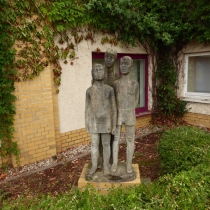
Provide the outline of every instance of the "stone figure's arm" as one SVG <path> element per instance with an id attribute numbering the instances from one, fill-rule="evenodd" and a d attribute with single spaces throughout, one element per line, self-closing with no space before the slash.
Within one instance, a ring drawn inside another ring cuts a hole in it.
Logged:
<path id="1" fill-rule="evenodd" d="M 117 119 L 117 111 L 116 102 L 114 90 L 113 88 L 111 91 L 111 100 L 112 114 L 112 132 L 113 136 L 115 134 Z"/>
<path id="2" fill-rule="evenodd" d="M 88 89 L 86 92 L 86 96 L 85 111 L 85 123 L 86 131 L 89 132 L 89 126 L 90 112 L 90 95 Z"/>
<path id="3" fill-rule="evenodd" d="M 116 110 L 118 108 L 117 101 L 117 80 L 116 80 L 113 85 L 114 93 L 116 105 Z"/>
<path id="4" fill-rule="evenodd" d="M 137 81 L 136 83 L 135 86 L 136 84 L 135 98 L 135 107 L 137 107 L 139 99 L 140 91 L 139 93 L 140 89 L 139 91 L 139 85 Z"/>
<path id="5" fill-rule="evenodd" d="M 118 80 L 117 80 L 113 83 L 113 87 L 115 96 L 116 98 L 117 92 L 117 86 Z"/>
<path id="6" fill-rule="evenodd" d="M 120 75 L 117 73 L 115 73 L 115 81 L 119 79 L 120 79 Z"/>

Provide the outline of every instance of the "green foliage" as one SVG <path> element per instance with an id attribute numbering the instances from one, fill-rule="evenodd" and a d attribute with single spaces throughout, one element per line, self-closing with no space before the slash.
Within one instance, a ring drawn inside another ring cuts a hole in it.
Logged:
<path id="1" fill-rule="evenodd" d="M 54 37 L 55 33 L 52 29 L 49 23 L 41 9 L 42 1 L 29 1 L 31 0 L 23 1 L 10 1 L 9 6 L 9 10 L 8 21 L 11 27 L 9 32 L 12 38 L 17 41 L 16 47 L 18 52 L 18 56 L 16 56 L 15 67 L 17 70 L 17 75 L 16 80 L 19 81 L 23 80 L 32 79 L 40 74 L 40 72 L 44 70 L 45 67 L 47 67 L 49 62 L 53 63 L 57 68 L 61 69 L 58 60 L 58 48 L 55 47 L 54 42 Z"/>
<path id="2" fill-rule="evenodd" d="M 161 209 L 204 209 L 208 209 L 210 206 L 209 202 L 210 188 L 210 177 L 209 168 L 210 170 L 209 164 L 201 164 L 194 167 L 187 171 L 182 171 L 174 176 L 170 174 L 161 177 L 156 184 L 158 185 L 157 190 L 157 195 L 158 199 L 156 201 L 157 205 L 159 202 L 159 206 L 161 206 Z M 162 192 L 159 195 L 158 191 Z M 154 209 L 156 205 L 153 205 Z"/>
<path id="3" fill-rule="evenodd" d="M 75 58 L 75 45 L 77 44 L 87 37 L 83 37 L 83 35 L 78 35 L 79 27 L 88 23 L 88 19 L 85 15 L 85 11 L 84 4 L 80 1 L 76 1 L 72 0 L 68 1 L 64 0 L 50 1 L 43 1 L 39 0 L 33 1 L 29 0 L 23 1 L 10 0 L 9 3 L 8 14 L 9 12 L 8 21 L 11 27 L 10 32 L 12 39 L 18 41 L 17 46 L 18 56 L 16 57 L 15 66 L 18 72 L 16 79 L 18 81 L 32 79 L 40 74 L 50 63 L 54 65 L 54 80 L 56 85 L 59 87 L 60 83 L 62 70 L 59 61 L 59 59 Z M 61 47 L 60 49 L 55 45 L 54 40 L 56 36 L 59 36 L 59 44 L 67 43 L 67 47 Z M 74 41 L 69 38 L 66 33 L 67 30 L 71 30 L 71 33 L 74 38 Z M 64 64 L 68 62 L 65 59 Z"/>
<path id="4" fill-rule="evenodd" d="M 71 209 L 90 210 L 94 209 L 98 210 L 117 209 L 145 209 L 149 210 L 158 209 L 164 210 L 173 209 L 181 210 L 186 209 L 195 209 L 204 210 L 210 208 L 209 200 L 210 188 L 210 180 L 209 165 L 200 165 L 190 170 L 178 173 L 176 176 L 170 175 L 166 175 L 160 178 L 157 182 L 147 185 L 142 184 L 138 186 L 130 188 L 125 188 L 111 189 L 108 195 L 100 195 L 100 193 L 91 188 L 86 188 L 84 192 L 77 190 L 73 193 L 65 193 L 57 197 L 53 197 L 46 195 L 31 198 L 20 198 L 14 201 L 5 200 L 3 203 L 2 210 L 15 209 L 19 209 L 23 210 L 28 209 L 34 210 L 45 209 L 55 210 L 60 209 Z"/>
<path id="5" fill-rule="evenodd" d="M 135 41 L 137 39 L 142 42 L 146 40 L 150 42 L 150 44 L 157 48 L 159 42 L 166 46 L 174 46 L 178 43 L 191 40 L 206 41 L 210 39 L 209 35 L 210 31 L 209 26 L 209 16 L 210 8 L 206 0 L 196 1 L 191 0 L 187 1 L 178 1 L 174 0 L 168 1 L 164 0 L 154 1 L 140 1 L 136 0 L 132 1 L 126 0 L 115 0 L 111 1 L 101 0 L 89 0 L 86 5 L 90 16 L 91 22 L 97 29 L 104 30 L 108 30 L 112 32 L 118 32 L 119 39 L 123 40 L 130 43 L 136 44 Z"/>
<path id="6" fill-rule="evenodd" d="M 186 126 L 178 127 L 174 129 L 166 131 L 161 138 L 160 143 L 158 148 L 161 161 L 162 169 L 164 173 L 170 173 L 174 174 L 184 170 L 189 170 L 193 167 L 197 166 L 199 164 L 208 164 L 210 160 L 210 134 L 200 129 L 192 127 Z"/>
<path id="7" fill-rule="evenodd" d="M 19 151 L 16 142 L 12 142 L 14 130 L 13 126 L 14 120 L 15 109 L 14 102 L 16 98 L 13 94 L 14 88 L 14 79 L 16 72 L 13 65 L 14 63 L 14 57 L 15 53 L 12 49 L 13 43 L 14 45 L 14 41 L 8 34 L 8 30 L 9 32 L 11 27 L 8 23 L 8 15 L 5 11 L 9 8 L 8 1 L 0 1 L 1 8 L 0 13 L 0 44 L 1 42 L 0 49 L 0 132 L 1 156 L 4 157 L 9 154 L 15 154 L 18 158 Z"/>
<path id="8" fill-rule="evenodd" d="M 78 1 L 68 0 L 70 1 L 62 0 L 58 0 L 51 3 L 43 4 L 41 5 L 41 9 L 44 14 L 46 14 L 50 22 L 52 22 L 56 28 L 58 32 L 61 32 L 70 28 L 75 28 L 79 26 L 81 26 L 87 23 L 87 19 L 85 15 L 84 16 L 85 10 L 84 5 L 82 1 Z"/>
<path id="9" fill-rule="evenodd" d="M 161 60 L 161 57 L 158 61 L 157 70 L 156 74 L 158 83 L 156 90 L 157 90 L 157 101 L 156 114 L 163 117 L 168 117 L 181 118 L 187 111 L 186 106 L 187 102 L 180 100 L 176 95 L 177 85 L 176 87 L 177 78 L 178 74 L 173 63 L 172 62 L 170 58 L 168 58 L 167 54 L 164 53 Z"/>

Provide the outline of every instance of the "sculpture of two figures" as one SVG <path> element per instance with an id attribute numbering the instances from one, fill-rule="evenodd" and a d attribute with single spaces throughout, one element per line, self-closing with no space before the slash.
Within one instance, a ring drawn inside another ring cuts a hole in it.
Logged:
<path id="1" fill-rule="evenodd" d="M 120 59 L 120 68 L 122 75 L 121 79 L 114 71 L 114 63 L 117 57 L 117 53 L 111 49 L 108 49 L 105 54 L 105 67 L 100 64 L 95 64 L 92 70 L 93 83 L 91 87 L 86 90 L 86 101 L 85 116 L 86 130 L 90 133 L 91 139 L 91 152 L 92 166 L 89 171 L 89 175 L 94 175 L 98 166 L 98 157 L 101 155 L 99 151 L 99 145 L 101 140 L 103 147 L 103 167 L 104 175 L 116 175 L 119 166 L 118 161 L 118 157 L 121 128 L 123 124 L 125 125 L 127 149 L 126 152 L 126 173 L 129 174 L 134 173 L 132 166 L 132 161 L 134 150 L 135 128 L 136 117 L 135 116 L 135 108 L 139 99 L 139 86 L 137 81 L 130 79 L 129 74 L 133 67 L 133 61 L 130 56 L 125 56 Z M 112 159 L 110 166 L 110 154 Z M 110 140 L 112 144 L 110 145 Z"/>

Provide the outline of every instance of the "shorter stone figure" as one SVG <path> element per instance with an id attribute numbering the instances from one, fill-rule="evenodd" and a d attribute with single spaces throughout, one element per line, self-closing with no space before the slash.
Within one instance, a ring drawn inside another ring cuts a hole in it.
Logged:
<path id="1" fill-rule="evenodd" d="M 135 112 L 135 108 L 138 102 L 139 98 L 139 85 L 137 81 L 130 79 L 129 74 L 133 66 L 133 62 L 132 58 L 128 56 L 125 56 L 120 59 L 120 68 L 122 73 L 122 77 L 114 83 L 114 88 L 116 97 L 117 107 L 117 124 L 113 146 L 113 163 L 111 169 L 112 172 L 116 172 L 117 168 L 118 160 L 119 145 L 121 129 L 123 123 L 125 125 L 127 146 L 126 153 L 126 169 L 127 173 L 132 173 L 133 171 L 132 165 L 132 161 L 134 150 L 135 123 L 136 121 Z"/>
<path id="2" fill-rule="evenodd" d="M 93 175 L 96 171 L 98 163 L 99 149 L 99 145 L 100 139 L 102 140 L 103 150 L 103 160 L 104 176 L 110 173 L 109 161 L 110 155 L 110 139 L 111 133 L 114 134 L 116 126 L 116 121 L 117 117 L 115 96 L 113 88 L 107 85 L 103 82 L 105 74 L 104 67 L 100 64 L 95 64 L 92 71 L 93 83 L 91 87 L 87 89 L 86 94 L 85 118 L 86 130 L 90 133 L 91 137 L 91 153 L 92 167 L 89 172 L 90 175 Z"/>

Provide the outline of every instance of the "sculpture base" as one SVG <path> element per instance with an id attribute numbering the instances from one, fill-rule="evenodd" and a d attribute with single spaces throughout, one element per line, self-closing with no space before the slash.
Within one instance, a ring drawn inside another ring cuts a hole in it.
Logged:
<path id="1" fill-rule="evenodd" d="M 132 181 L 136 179 L 136 174 L 134 169 L 132 173 L 127 173 L 126 168 L 126 164 L 123 162 L 118 162 L 117 171 L 115 172 L 111 172 L 111 170 L 109 175 L 104 175 L 102 171 L 103 170 L 97 170 L 93 175 L 89 175 L 89 171 L 91 167 L 91 164 L 88 165 L 85 176 L 86 180 L 88 181 L 99 182 L 97 181 L 110 182 L 121 182 Z"/>
<path id="2" fill-rule="evenodd" d="M 78 188 L 82 190 L 88 184 L 97 189 L 103 194 L 106 194 L 110 188 L 125 187 L 127 187 L 141 184 L 140 175 L 138 164 L 132 164 L 134 171 L 133 173 L 129 174 L 126 171 L 125 163 L 119 162 L 118 164 L 118 168 L 117 172 L 113 173 L 110 175 L 106 175 L 104 176 L 102 171 L 98 171 L 92 176 L 88 175 L 88 171 L 90 170 L 90 164 L 85 164 L 82 173 L 78 182 Z"/>

